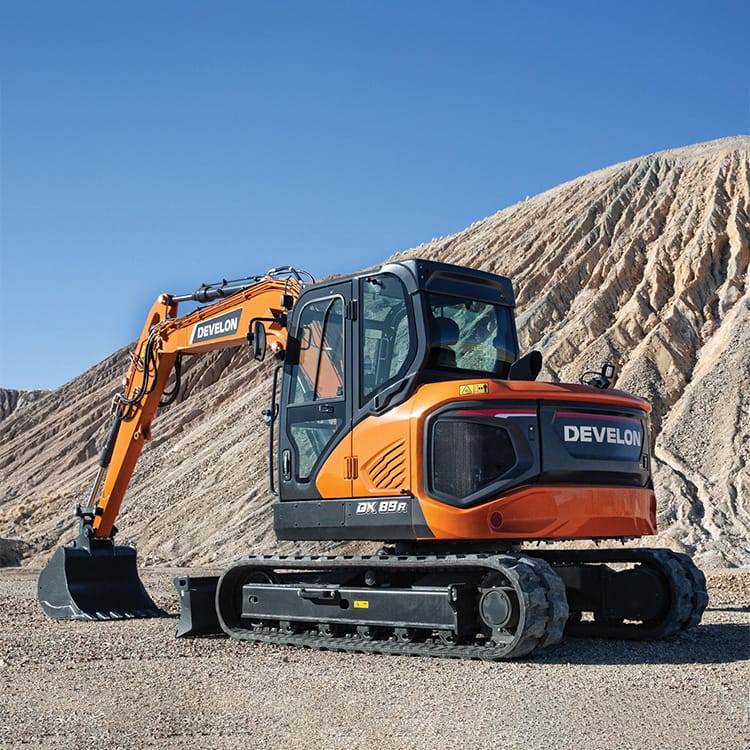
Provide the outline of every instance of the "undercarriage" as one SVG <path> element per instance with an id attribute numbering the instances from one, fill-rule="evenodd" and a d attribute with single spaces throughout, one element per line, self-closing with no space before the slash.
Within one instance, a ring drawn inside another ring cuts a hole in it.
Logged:
<path id="1" fill-rule="evenodd" d="M 698 623 L 707 603 L 704 577 L 687 556 L 664 550 L 611 550 L 419 555 L 381 554 L 363 557 L 288 557 L 250 556 L 233 563 L 222 576 L 194 579 L 184 576 L 175 579 L 182 607 L 178 636 L 223 632 L 234 639 L 328 650 L 492 660 L 524 657 L 560 643 L 564 635 L 645 640 L 673 637 Z"/>

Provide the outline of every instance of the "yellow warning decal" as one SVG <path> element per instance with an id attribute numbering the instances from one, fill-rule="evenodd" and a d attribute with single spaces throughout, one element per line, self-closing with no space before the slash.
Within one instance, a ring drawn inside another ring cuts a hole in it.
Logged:
<path id="1" fill-rule="evenodd" d="M 461 385 L 459 388 L 459 395 L 487 394 L 489 390 L 488 383 L 477 383 L 475 384 Z"/>
<path id="2" fill-rule="evenodd" d="M 354 600 L 353 605 L 355 609 L 368 609 L 369 607 L 369 602 L 365 600 Z"/>

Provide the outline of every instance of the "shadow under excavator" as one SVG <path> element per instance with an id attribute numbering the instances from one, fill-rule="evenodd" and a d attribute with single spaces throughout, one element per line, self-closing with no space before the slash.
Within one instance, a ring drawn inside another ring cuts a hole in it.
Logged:
<path id="1" fill-rule="evenodd" d="M 565 636 L 561 645 L 541 654 L 530 661 L 534 663 L 565 664 L 627 665 L 670 664 L 720 664 L 750 661 L 750 623 L 738 623 L 704 624 L 685 634 L 670 640 L 642 642 L 637 641 L 588 639 Z M 732 611 L 747 611 L 747 607 L 741 609 Z"/>

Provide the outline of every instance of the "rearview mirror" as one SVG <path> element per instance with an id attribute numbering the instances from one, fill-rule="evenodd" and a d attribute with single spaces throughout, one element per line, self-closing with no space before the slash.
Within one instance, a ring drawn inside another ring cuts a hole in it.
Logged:
<path id="1" fill-rule="evenodd" d="M 265 358 L 267 343 L 265 327 L 262 322 L 256 321 L 254 326 L 252 342 L 253 356 L 255 360 L 261 361 Z"/>

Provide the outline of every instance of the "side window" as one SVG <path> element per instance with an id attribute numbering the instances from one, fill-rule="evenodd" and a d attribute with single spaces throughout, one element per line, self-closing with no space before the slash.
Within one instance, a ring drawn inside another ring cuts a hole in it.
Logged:
<path id="1" fill-rule="evenodd" d="M 290 436 L 296 450 L 297 460 L 296 474 L 298 481 L 308 481 L 317 461 L 343 423 L 343 418 L 307 420 L 294 423 L 290 425 Z"/>
<path id="2" fill-rule="evenodd" d="M 309 403 L 324 399 L 344 398 L 344 330 L 343 301 L 340 296 L 311 302 L 303 310 L 299 318 L 298 335 L 300 342 L 299 360 L 295 367 L 289 404 Z"/>
<path id="3" fill-rule="evenodd" d="M 428 294 L 427 298 L 429 307 L 428 318 L 430 322 L 430 356 L 427 367 L 443 369 L 462 370 L 504 375 L 510 365 L 517 357 L 516 347 L 513 335 L 514 327 L 510 308 L 475 300 L 458 298 L 446 295 Z"/>
<path id="4" fill-rule="evenodd" d="M 376 393 L 405 375 L 416 351 L 416 341 L 411 304 L 401 281 L 395 276 L 386 274 L 364 279 L 360 282 L 360 296 L 362 312 L 360 319 L 361 357 L 360 365 L 361 403 L 364 403 Z"/>

